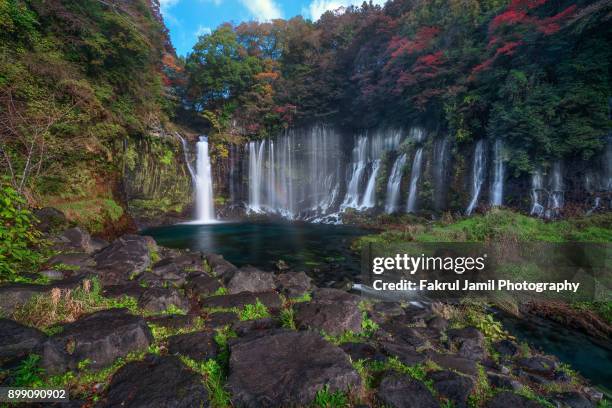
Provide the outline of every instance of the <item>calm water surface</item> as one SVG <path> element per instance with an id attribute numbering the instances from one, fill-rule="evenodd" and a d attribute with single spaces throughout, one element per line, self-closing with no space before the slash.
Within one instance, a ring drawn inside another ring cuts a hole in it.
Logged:
<path id="1" fill-rule="evenodd" d="M 285 222 L 228 222 L 202 225 L 181 224 L 153 228 L 142 231 L 142 234 L 152 236 L 160 245 L 173 248 L 197 250 L 206 253 L 222 254 L 227 260 L 238 266 L 250 265 L 269 270 L 273 269 L 276 261 L 282 259 L 293 269 L 308 271 L 319 284 L 339 281 L 343 277 L 355 277 L 360 271 L 360 256 L 350 250 L 351 241 L 371 231 L 351 226 Z"/>

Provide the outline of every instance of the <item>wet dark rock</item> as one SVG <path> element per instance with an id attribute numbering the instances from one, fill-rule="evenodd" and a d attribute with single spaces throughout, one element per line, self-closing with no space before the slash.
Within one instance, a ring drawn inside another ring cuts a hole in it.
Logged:
<path id="1" fill-rule="evenodd" d="M 377 302 L 372 306 L 372 310 L 371 312 L 372 318 L 376 323 L 381 324 L 385 322 L 389 319 L 393 317 L 402 316 L 406 313 L 399 302 Z"/>
<path id="2" fill-rule="evenodd" d="M 512 390 L 517 391 L 522 388 L 522 384 L 508 375 L 499 374 L 495 373 L 487 373 L 487 377 L 489 382 L 491 386 L 495 388 L 508 389 Z"/>
<path id="3" fill-rule="evenodd" d="M 148 289 L 143 286 L 138 282 L 134 281 L 130 281 L 124 284 L 105 286 L 103 289 L 103 294 L 105 297 L 116 298 L 120 298 L 124 296 L 128 296 L 137 299 Z"/>
<path id="4" fill-rule="evenodd" d="M 295 312 L 295 319 L 296 325 L 300 328 L 310 328 L 318 330 L 322 330 L 326 333 L 332 335 L 339 335 L 347 331 L 358 333 L 362 331 L 361 323 L 362 321 L 362 314 L 356 302 L 339 300 L 336 302 L 325 299 L 315 298 L 310 302 L 299 303 L 294 306 Z"/>
<path id="5" fill-rule="evenodd" d="M 0 363 L 4 361 L 16 359 L 24 357 L 31 353 L 39 351 L 43 342 L 46 340 L 46 335 L 42 332 L 34 328 L 26 326 L 12 320 L 0 318 Z"/>
<path id="6" fill-rule="evenodd" d="M 372 360 L 377 361 L 382 361 L 386 359 L 386 356 L 379 351 L 374 345 L 366 343 L 348 342 L 340 345 L 341 349 L 350 356 L 353 361 L 364 359 Z"/>
<path id="7" fill-rule="evenodd" d="M 456 408 L 466 408 L 468 405 L 468 397 L 471 393 L 476 382 L 471 378 L 449 370 L 430 373 L 428 377 L 433 383 L 433 387 L 439 395 L 448 399 L 453 402 Z"/>
<path id="8" fill-rule="evenodd" d="M 378 399 L 387 406 L 394 408 L 438 408 L 439 404 L 431 393 L 424 384 L 407 376 L 389 372 L 382 379 L 376 395 Z"/>
<path id="9" fill-rule="evenodd" d="M 150 238 L 142 236 L 127 234 L 116 240 L 110 245 L 99 252 L 94 257 L 97 264 L 96 269 L 100 271 L 100 276 L 101 280 L 104 285 L 114 285 L 124 283 L 137 276 L 147 269 L 151 265 L 150 246 L 154 246 L 154 241 Z"/>
<path id="10" fill-rule="evenodd" d="M 109 245 L 111 244 L 107 241 L 103 239 L 95 237 L 91 237 L 91 246 L 94 252 L 97 252 L 103 249 Z"/>
<path id="11" fill-rule="evenodd" d="M 192 253 L 185 253 L 175 256 L 171 261 L 183 270 L 189 272 L 203 272 L 203 258 L 200 252 L 194 252 Z"/>
<path id="12" fill-rule="evenodd" d="M 340 302 L 353 303 L 357 304 L 362 300 L 359 296 L 351 294 L 345 291 L 337 289 L 329 288 L 318 288 L 313 292 L 312 297 L 313 301 L 321 302 L 336 303 Z"/>
<path id="13" fill-rule="evenodd" d="M 431 346 L 438 343 L 441 336 L 440 332 L 434 329 L 430 329 L 425 327 L 413 327 L 402 324 L 401 317 L 399 317 L 399 322 L 394 318 L 381 325 L 381 329 L 391 335 L 396 342 L 402 342 L 412 347 L 422 349 L 431 348 Z"/>
<path id="14" fill-rule="evenodd" d="M 151 269 L 151 273 L 166 282 L 168 282 L 174 286 L 179 287 L 185 283 L 186 279 L 187 273 L 182 270 L 179 266 L 175 264 L 171 258 L 167 258 L 161 261 L 160 261 L 154 265 Z"/>
<path id="15" fill-rule="evenodd" d="M 224 279 L 229 293 L 232 294 L 236 294 L 242 292 L 254 292 L 254 293 L 270 291 L 276 288 L 274 281 L 274 275 L 269 272 L 265 272 L 251 266 L 247 266 L 234 271 L 228 279 Z"/>
<path id="16" fill-rule="evenodd" d="M 238 336 L 242 337 L 251 334 L 255 332 L 259 332 L 268 331 L 280 327 L 277 321 L 271 318 L 262 318 L 258 319 L 244 321 L 235 321 L 232 325 L 232 329 Z"/>
<path id="17" fill-rule="evenodd" d="M 475 360 L 472 360 L 459 356 L 448 354 L 444 354 L 432 352 L 429 355 L 433 362 L 444 368 L 454 370 L 459 372 L 465 374 L 472 376 L 477 376 L 478 372 Z"/>
<path id="18" fill-rule="evenodd" d="M 193 332 L 191 333 L 181 334 L 172 336 L 167 339 L 168 343 L 168 351 L 172 354 L 180 354 L 197 361 L 204 361 L 212 358 L 216 358 L 219 352 L 219 348 L 214 339 L 214 332 Z"/>
<path id="19" fill-rule="evenodd" d="M 108 389 L 106 397 L 96 407 L 123 407 L 138 408 L 161 407 L 178 408 L 209 407 L 208 394 L 200 375 L 192 371 L 175 356 L 155 356 L 149 355 L 143 361 L 131 362 L 120 368 L 113 376 Z"/>
<path id="20" fill-rule="evenodd" d="M 360 388 L 361 382 L 359 375 L 353 368 L 347 355 L 339 348 L 329 343 L 316 333 L 307 331 L 303 332 L 283 331 L 272 335 L 254 338 L 246 338 L 231 345 L 229 377 L 227 384 L 232 396 L 232 401 L 235 406 L 246 407 L 273 407 L 302 406 L 311 403 L 317 391 L 327 386 L 330 392 L 356 390 Z"/>
<path id="21" fill-rule="evenodd" d="M 189 315 L 172 314 L 168 314 L 170 315 L 153 316 L 146 318 L 147 322 L 159 326 L 174 329 L 179 329 L 187 327 L 193 325 L 197 316 L 188 314 Z"/>
<path id="22" fill-rule="evenodd" d="M 564 392 L 552 396 L 552 399 L 560 403 L 562 407 L 575 408 L 594 408 L 596 404 L 594 404 L 581 394 L 577 392 Z"/>
<path id="23" fill-rule="evenodd" d="M 162 312 L 173 306 L 187 312 L 189 308 L 188 300 L 176 289 L 172 288 L 148 288 L 140 297 L 138 300 L 139 307 L 150 312 Z"/>
<path id="24" fill-rule="evenodd" d="M 209 254 L 205 256 L 206 262 L 212 274 L 217 277 L 223 277 L 234 272 L 237 268 L 231 263 L 224 259 L 222 255 L 213 254 Z"/>
<path id="25" fill-rule="evenodd" d="M 442 317 L 438 316 L 434 316 L 434 317 L 427 321 L 427 327 L 440 331 L 442 331 L 446 330 L 449 324 L 448 320 L 447 320 Z"/>
<path id="26" fill-rule="evenodd" d="M 45 207 L 34 211 L 34 214 L 38 220 L 37 227 L 39 230 L 46 233 L 56 231 L 66 226 L 68 222 L 64 214 L 59 210 L 55 208 L 51 207 Z"/>
<path id="27" fill-rule="evenodd" d="M 313 287 L 311 278 L 303 272 L 287 272 L 275 276 L 275 280 L 276 286 L 279 292 L 290 298 L 294 298 L 299 297 L 312 290 Z"/>
<path id="28" fill-rule="evenodd" d="M 94 252 L 94 247 L 92 246 L 90 233 L 78 227 L 74 227 L 66 230 L 54 238 L 54 243 L 53 247 L 56 249 L 68 252 L 74 251 L 79 252 L 84 252 L 90 254 Z"/>
<path id="29" fill-rule="evenodd" d="M 137 279 L 138 284 L 144 288 L 162 288 L 172 286 L 176 286 L 172 283 L 164 280 L 158 276 L 150 272 L 146 271 L 139 275 Z"/>
<path id="30" fill-rule="evenodd" d="M 418 353 L 415 348 L 411 346 L 404 343 L 398 343 L 386 341 L 382 341 L 380 345 L 382 350 L 386 355 L 391 356 L 397 357 L 400 362 L 407 365 L 412 365 L 424 362 L 426 360 L 426 356 L 422 353 Z"/>
<path id="31" fill-rule="evenodd" d="M 544 375 L 551 375 L 556 368 L 558 364 L 553 360 L 549 358 L 541 356 L 534 356 L 536 357 L 521 358 L 516 361 L 517 365 L 522 368 L 526 371 L 533 374 Z"/>
<path id="32" fill-rule="evenodd" d="M 242 308 L 248 304 L 255 304 L 258 300 L 270 310 L 272 311 L 280 309 L 282 305 L 281 299 L 276 292 L 262 292 L 258 293 L 246 292 L 228 295 L 212 296 L 207 298 L 202 301 L 202 307 L 207 308 Z"/>
<path id="33" fill-rule="evenodd" d="M 114 362 L 118 357 L 122 357 L 133 351 L 146 350 L 153 340 L 150 330 L 142 317 L 131 315 L 124 309 L 113 309 L 93 313 L 74 322 L 64 325 L 61 332 L 47 339 L 43 345 L 42 365 L 51 375 L 75 369 L 80 361 L 87 359 L 91 361 L 89 368 L 99 369 Z"/>
<path id="34" fill-rule="evenodd" d="M 208 318 L 205 323 L 206 327 L 209 327 L 213 329 L 220 328 L 229 325 L 238 320 L 237 314 L 233 312 L 218 312 L 214 313 L 208 314 Z"/>
<path id="35" fill-rule="evenodd" d="M 509 391 L 505 391 L 497 394 L 490 400 L 485 404 L 486 408 L 510 408 L 508 407 L 517 408 L 543 408 L 543 406 L 535 401 L 531 400 L 527 398 Z"/>
<path id="36" fill-rule="evenodd" d="M 510 340 L 505 339 L 495 342 L 493 345 L 494 350 L 502 356 L 507 357 L 514 357 L 518 355 L 520 351 L 518 347 L 514 342 Z"/>
<path id="37" fill-rule="evenodd" d="M 570 383 L 572 380 L 572 378 L 567 372 L 563 371 L 555 371 L 554 375 L 553 377 L 554 381 L 562 383 Z"/>
<path id="38" fill-rule="evenodd" d="M 201 300 L 209 296 L 213 295 L 216 291 L 222 287 L 217 278 L 215 278 L 203 273 L 193 274 L 188 275 L 187 280 L 188 281 L 185 287 L 189 294 Z"/>
<path id="39" fill-rule="evenodd" d="M 94 267 L 96 264 L 95 260 L 87 253 L 77 252 L 72 253 L 64 253 L 56 255 L 51 258 L 47 261 L 47 265 L 51 267 L 59 265 L 67 265 L 71 267 L 78 268 L 85 268 Z"/>
<path id="40" fill-rule="evenodd" d="M 458 351 L 459 355 L 472 360 L 482 360 L 486 355 L 486 351 L 484 345 L 484 335 L 479 330 L 474 327 L 466 327 L 466 328 L 446 330 L 447 335 L 452 348 Z"/>

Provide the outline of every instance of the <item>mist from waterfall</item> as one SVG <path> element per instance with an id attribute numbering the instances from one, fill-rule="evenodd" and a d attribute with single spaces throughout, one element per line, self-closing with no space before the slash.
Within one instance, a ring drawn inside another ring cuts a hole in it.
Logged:
<path id="1" fill-rule="evenodd" d="M 416 206 L 417 202 L 418 187 L 418 183 L 421 175 L 422 161 L 423 147 L 419 147 L 416 151 L 411 170 L 411 175 L 407 205 L 406 209 L 408 213 L 413 213 L 417 210 Z"/>
<path id="2" fill-rule="evenodd" d="M 562 164 L 559 160 L 553 163 L 553 164 L 549 182 L 549 195 L 547 217 L 555 217 L 559 215 L 560 211 L 564 206 L 564 186 L 562 168 Z"/>
<path id="3" fill-rule="evenodd" d="M 473 156 L 472 175 L 472 181 L 471 185 L 472 189 L 472 195 L 466 211 L 466 215 L 471 215 L 473 211 L 477 206 L 482 186 L 484 182 L 486 161 L 485 160 L 485 151 L 484 140 L 481 139 L 476 143 Z"/>
<path id="4" fill-rule="evenodd" d="M 407 157 L 406 153 L 397 157 L 393 165 L 387 184 L 386 195 L 385 211 L 388 215 L 397 211 L 399 207 L 400 189 L 402 176 Z"/>
<path id="5" fill-rule="evenodd" d="M 503 202 L 504 172 L 505 168 L 504 164 L 503 149 L 503 143 L 501 139 L 497 139 L 494 143 L 493 148 L 493 182 L 491 188 L 491 198 L 490 202 L 491 206 L 501 206 Z"/>
<path id="6" fill-rule="evenodd" d="M 540 217 L 544 214 L 545 209 L 544 198 L 544 181 L 541 169 L 537 169 L 532 176 L 531 198 L 532 204 L 530 214 Z"/>
<path id="7" fill-rule="evenodd" d="M 195 184 L 196 206 L 196 222 L 201 223 L 210 223 L 215 221 L 215 216 L 213 194 L 213 188 L 211 166 L 208 141 L 207 137 L 201 136 L 196 145 L 196 150 L 197 154 L 196 159 Z"/>
<path id="8" fill-rule="evenodd" d="M 449 164 L 450 142 L 450 137 L 444 137 L 436 140 L 434 145 L 433 168 L 434 196 L 434 208 L 439 211 L 443 209 L 446 205 L 447 177 L 447 173 Z"/>
<path id="9" fill-rule="evenodd" d="M 249 195 L 248 210 L 255 213 L 268 213 L 277 214 L 290 219 L 311 219 L 328 213 L 337 200 L 340 188 L 342 158 L 339 135 L 328 127 L 316 126 L 306 130 L 289 130 L 275 140 L 253 141 L 249 143 Z"/>

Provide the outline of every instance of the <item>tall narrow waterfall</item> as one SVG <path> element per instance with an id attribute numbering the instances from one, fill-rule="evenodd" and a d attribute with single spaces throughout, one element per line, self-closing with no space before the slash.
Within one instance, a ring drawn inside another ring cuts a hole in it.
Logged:
<path id="1" fill-rule="evenodd" d="M 485 151 L 484 140 L 480 139 L 476 144 L 473 158 L 472 175 L 472 196 L 465 214 L 470 215 L 477 206 L 485 175 Z"/>
<path id="2" fill-rule="evenodd" d="M 200 223 L 209 223 L 215 221 L 215 217 L 213 197 L 213 191 L 211 167 L 209 153 L 208 140 L 206 136 L 201 136 L 196 146 L 197 150 L 195 179 L 196 201 L 196 221 Z"/>
<path id="3" fill-rule="evenodd" d="M 421 175 L 422 161 L 423 147 L 419 147 L 416 151 L 412 166 L 410 183 L 408 199 L 407 204 L 407 212 L 412 213 L 416 212 L 417 197 L 418 191 L 418 183 Z"/>
<path id="4" fill-rule="evenodd" d="M 333 206 L 338 206 L 337 199 L 340 190 L 341 178 L 342 153 L 340 147 L 340 136 L 331 129 L 321 126 L 316 126 L 306 130 L 289 130 L 275 140 L 254 141 L 249 143 L 249 198 L 248 207 L 250 211 L 274 213 L 290 219 L 302 218 L 312 220 L 331 211 Z"/>
<path id="5" fill-rule="evenodd" d="M 532 178 L 532 186 L 531 193 L 532 205 L 530 213 L 531 214 L 539 217 L 543 215 L 545 210 L 545 206 L 543 198 L 544 190 L 544 183 L 542 173 L 539 169 L 533 173 Z"/>
<path id="6" fill-rule="evenodd" d="M 446 201 L 447 181 L 447 172 L 449 167 L 450 137 L 442 137 L 444 138 L 437 139 L 434 145 L 433 172 L 434 190 L 434 208 L 439 211 L 445 208 Z"/>
<path id="7" fill-rule="evenodd" d="M 390 174 L 387 185 L 386 195 L 385 212 L 389 214 L 397 211 L 399 202 L 400 192 L 400 186 L 404 168 L 407 158 L 406 154 L 401 154 L 395 161 Z"/>
<path id="8" fill-rule="evenodd" d="M 501 138 L 494 141 L 493 152 L 493 182 L 491 188 L 491 198 L 490 202 L 492 206 L 501 206 L 503 203 L 504 170 L 503 143 Z"/>
<path id="9" fill-rule="evenodd" d="M 370 175 L 366 189 L 360 207 L 362 209 L 374 207 L 376 203 L 375 191 L 376 185 L 376 180 L 378 173 L 380 169 L 380 159 L 374 161 L 371 175 Z"/>
<path id="10" fill-rule="evenodd" d="M 361 180 L 367 164 L 367 136 L 361 134 L 357 139 L 352 152 L 352 161 L 349 181 L 344 201 L 342 204 L 342 208 L 348 208 L 350 207 L 355 208 L 359 207 L 359 196 Z"/>
<path id="11" fill-rule="evenodd" d="M 557 216 L 564 205 L 564 187 L 562 169 L 562 165 L 560 161 L 558 161 L 553 164 L 552 171 L 550 175 L 549 188 L 549 199 L 548 206 L 549 210 L 547 216 L 549 217 L 553 217 Z"/>

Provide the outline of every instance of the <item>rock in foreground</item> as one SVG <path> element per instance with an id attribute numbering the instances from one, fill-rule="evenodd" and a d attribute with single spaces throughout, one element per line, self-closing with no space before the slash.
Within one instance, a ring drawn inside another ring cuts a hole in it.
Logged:
<path id="1" fill-rule="evenodd" d="M 106 397 L 97 407 L 122 407 L 139 408 L 162 407 L 176 408 L 209 407 L 208 394 L 200 376 L 186 367 L 177 357 L 171 356 L 160 357 L 156 356 L 148 356 L 142 361 L 128 363 L 113 375 Z"/>
<path id="2" fill-rule="evenodd" d="M 361 384 L 360 376 L 351 366 L 348 356 L 339 348 L 328 343 L 319 335 L 313 332 L 290 332 L 282 331 L 272 335 L 239 341 L 231 346 L 230 371 L 228 387 L 231 392 L 233 405 L 241 407 L 280 407 L 308 405 L 314 399 L 316 392 L 327 385 L 330 392 L 353 390 L 358 390 Z"/>

